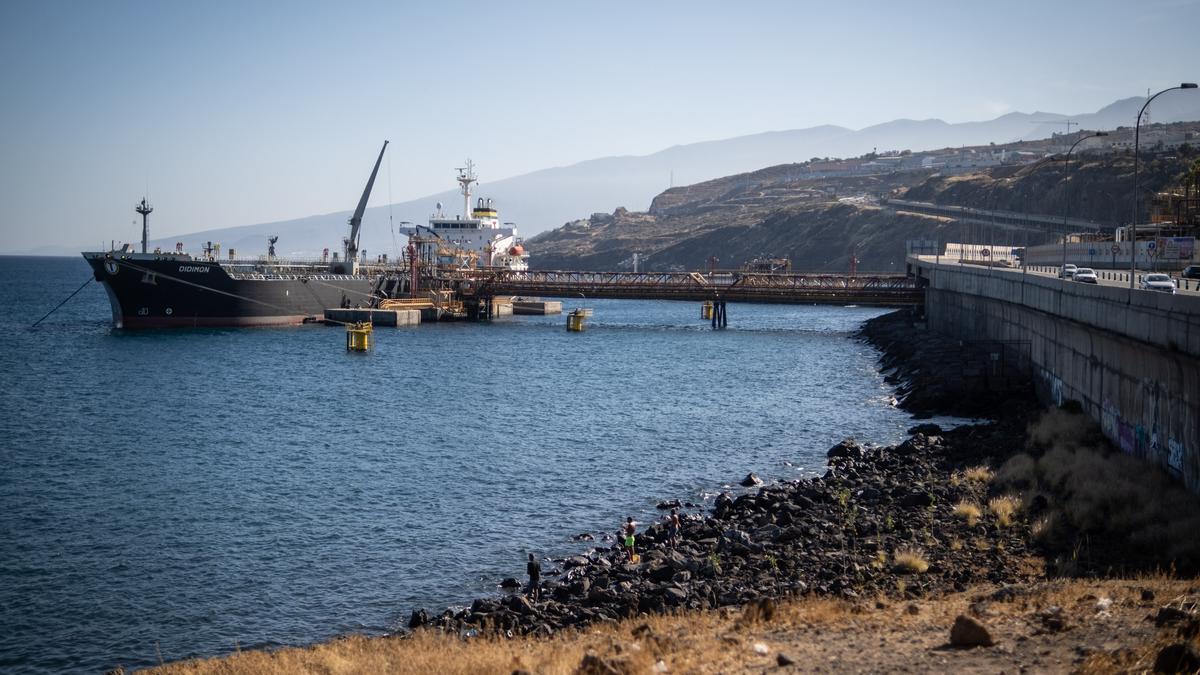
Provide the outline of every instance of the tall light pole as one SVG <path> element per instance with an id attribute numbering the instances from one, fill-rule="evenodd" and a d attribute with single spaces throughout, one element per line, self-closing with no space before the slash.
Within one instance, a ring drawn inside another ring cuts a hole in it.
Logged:
<path id="1" fill-rule="evenodd" d="M 1062 254 L 1062 260 L 1060 268 L 1060 274 L 1065 284 L 1066 278 L 1061 273 L 1062 268 L 1065 267 L 1067 251 L 1067 236 L 1069 227 L 1068 223 L 1071 203 L 1070 196 L 1070 171 L 1071 167 L 1070 162 L 1071 156 L 1075 148 L 1083 141 L 1092 138 L 1108 136 L 1108 132 L 1098 131 L 1089 135 L 1081 137 L 1071 146 L 1066 155 L 1065 178 L 1065 191 L 1064 224 Z"/>
<path id="2" fill-rule="evenodd" d="M 1134 180 L 1133 201 L 1133 209 L 1130 227 L 1130 242 L 1131 248 L 1130 289 L 1134 288 L 1136 272 L 1136 232 L 1138 216 L 1139 165 L 1138 154 L 1140 139 L 1140 123 L 1146 109 L 1153 100 L 1164 93 L 1178 89 L 1197 89 L 1197 83 L 1185 83 L 1165 89 L 1148 98 L 1139 112 L 1135 126 Z"/>

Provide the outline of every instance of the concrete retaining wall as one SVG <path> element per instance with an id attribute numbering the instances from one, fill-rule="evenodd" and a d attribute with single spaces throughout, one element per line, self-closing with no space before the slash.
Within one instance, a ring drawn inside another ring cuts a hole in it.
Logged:
<path id="1" fill-rule="evenodd" d="M 1065 262 L 1096 269 L 1107 269 L 1130 270 L 1130 242 L 1101 242 L 1067 243 L 1065 247 Z M 1193 262 L 1192 258 L 1195 253 L 1194 240 L 1190 238 L 1173 238 L 1160 248 L 1155 242 L 1137 241 L 1136 262 L 1137 268 L 1143 270 L 1153 269 L 1160 272 L 1178 271 Z M 1064 250 L 1062 243 L 1027 247 L 1024 256 L 1024 263 L 1031 265 L 1059 266 L 1063 262 Z M 1162 255 L 1154 255 L 1161 250 Z"/>
<path id="2" fill-rule="evenodd" d="M 991 340 L 1003 343 L 1010 359 L 1022 360 L 1034 375 L 1042 397 L 1056 403 L 1075 399 L 1099 422 L 1106 435 L 1126 452 L 1157 463 L 1181 479 L 1192 490 L 1200 493 L 1200 296 L 1161 293 L 1070 283 L 999 268 L 985 269 L 910 258 L 912 269 L 927 279 L 926 314 L 930 329 L 966 340 Z"/>

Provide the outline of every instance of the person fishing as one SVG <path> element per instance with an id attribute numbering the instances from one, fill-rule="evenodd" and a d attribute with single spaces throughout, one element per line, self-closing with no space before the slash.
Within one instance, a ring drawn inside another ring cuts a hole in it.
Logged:
<path id="1" fill-rule="evenodd" d="M 540 564 L 535 558 L 533 553 L 528 554 L 527 573 L 529 578 L 528 595 L 535 602 L 540 599 L 540 577 L 541 569 Z"/>
<path id="2" fill-rule="evenodd" d="M 627 519 L 623 527 L 623 542 L 630 562 L 636 562 L 635 538 L 636 525 L 631 516 L 627 516 Z"/>
<path id="3" fill-rule="evenodd" d="M 681 521 L 676 508 L 672 508 L 670 514 L 667 519 L 668 543 L 673 549 L 678 543 L 678 539 L 681 526 Z"/>

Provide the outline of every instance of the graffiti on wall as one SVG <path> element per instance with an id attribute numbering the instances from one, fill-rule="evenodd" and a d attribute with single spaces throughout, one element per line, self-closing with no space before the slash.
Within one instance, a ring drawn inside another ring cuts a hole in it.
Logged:
<path id="1" fill-rule="evenodd" d="M 1041 367 L 1038 371 L 1038 376 L 1046 383 L 1046 387 L 1049 392 L 1050 399 L 1056 406 L 1061 406 L 1064 401 L 1064 389 L 1062 379 L 1047 369 Z"/>
<path id="2" fill-rule="evenodd" d="M 1113 404 L 1111 400 L 1105 399 L 1102 405 L 1101 418 L 1101 426 L 1102 432 L 1107 438 L 1114 439 L 1119 438 L 1118 425 L 1118 421 L 1120 416 L 1117 407 Z"/>
<path id="3" fill-rule="evenodd" d="M 1135 455 L 1137 449 L 1135 428 L 1131 425 L 1123 421 L 1118 421 L 1118 444 L 1121 450 L 1126 454 Z"/>
<path id="4" fill-rule="evenodd" d="M 1184 452 L 1184 444 L 1177 440 L 1173 438 L 1168 440 L 1168 449 L 1167 464 L 1170 469 L 1177 473 L 1181 472 L 1182 468 Z"/>
<path id="5" fill-rule="evenodd" d="M 1156 427 L 1148 427 L 1137 421 L 1123 418 L 1120 409 L 1114 401 L 1105 398 L 1097 411 L 1092 407 L 1093 413 L 1098 412 L 1102 434 L 1124 453 L 1150 461 L 1177 475 L 1183 474 L 1185 456 L 1190 456 L 1183 440 L 1166 436 Z M 1043 391 L 1055 405 L 1062 405 L 1069 395 L 1062 380 L 1047 368 L 1039 368 L 1037 374 L 1044 387 Z M 1150 407 L 1142 417 L 1152 420 L 1159 420 L 1159 402 L 1162 398 L 1158 383 L 1143 379 L 1144 394 Z"/>

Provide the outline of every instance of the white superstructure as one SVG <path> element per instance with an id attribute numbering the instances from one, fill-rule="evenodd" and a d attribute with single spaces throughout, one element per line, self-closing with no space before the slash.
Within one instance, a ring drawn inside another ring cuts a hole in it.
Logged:
<path id="1" fill-rule="evenodd" d="M 473 209 L 471 205 L 471 185 L 477 181 L 472 161 L 468 160 L 465 167 L 457 168 L 463 201 L 463 214 L 450 217 L 443 213 L 441 204 L 437 204 L 437 212 L 430 217 L 427 226 L 401 227 L 400 232 L 409 236 L 411 244 L 418 248 L 418 253 L 423 260 L 437 260 L 439 266 L 464 267 L 502 267 L 515 270 L 528 270 L 528 256 L 518 238 L 516 227 L 509 223 L 501 224 L 491 199 L 478 198 Z"/>

